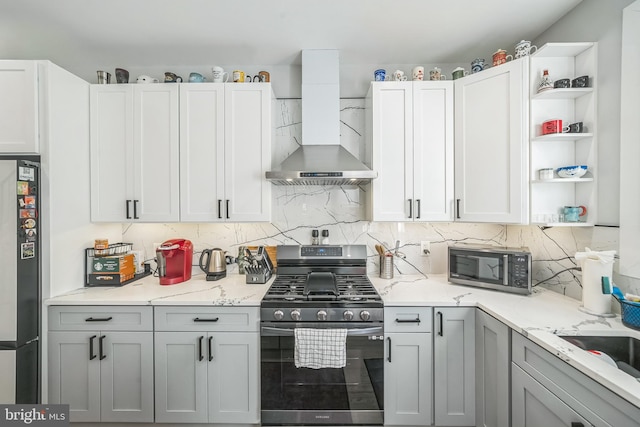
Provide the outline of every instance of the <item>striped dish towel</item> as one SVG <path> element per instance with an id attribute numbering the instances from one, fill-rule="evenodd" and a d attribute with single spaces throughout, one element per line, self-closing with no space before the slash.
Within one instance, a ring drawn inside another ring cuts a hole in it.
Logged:
<path id="1" fill-rule="evenodd" d="M 325 329 L 297 328 L 294 330 L 295 342 L 295 353 L 294 351 L 295 365 L 298 368 L 303 367 L 315 369 L 330 368 L 341 368 L 346 366 L 346 343 L 347 329 Z"/>

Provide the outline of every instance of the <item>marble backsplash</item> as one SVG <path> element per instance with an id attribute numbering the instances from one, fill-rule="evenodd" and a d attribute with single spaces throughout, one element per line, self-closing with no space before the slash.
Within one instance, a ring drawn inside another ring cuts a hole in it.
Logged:
<path id="1" fill-rule="evenodd" d="M 368 268 L 369 274 L 377 274 L 379 261 L 373 246 L 379 243 L 391 249 L 400 240 L 400 251 L 407 256 L 403 259 L 396 257 L 395 270 L 397 274 L 419 274 L 424 275 L 445 273 L 447 265 L 447 246 L 458 242 L 528 247 L 533 255 L 533 282 L 535 286 L 542 286 L 581 300 L 580 272 L 573 256 L 588 247 L 594 250 L 617 250 L 619 229 L 610 227 L 557 227 L 544 229 L 537 226 L 467 223 L 416 223 L 372 222 L 366 220 L 365 194 L 369 186 L 358 188 L 331 186 L 272 186 L 272 223 L 224 223 L 123 224 L 123 240 L 134 243 L 135 249 L 144 250 L 148 259 L 154 257 L 154 245 L 168 239 L 178 237 L 191 239 L 196 253 L 206 248 L 219 247 L 235 256 L 240 245 L 310 244 L 312 229 L 328 230 L 331 244 L 364 244 L 368 246 L 369 259 Z M 276 165 L 296 149 L 301 141 L 301 109 L 299 99 L 278 100 L 276 139 L 273 144 L 273 161 Z M 364 99 L 342 99 L 341 104 L 341 144 L 358 158 L 363 158 L 365 147 Z M 430 241 L 431 250 L 429 257 L 420 253 L 421 241 Z M 194 254 L 194 265 L 200 255 Z M 231 275 L 235 271 L 233 265 L 229 270 Z"/>

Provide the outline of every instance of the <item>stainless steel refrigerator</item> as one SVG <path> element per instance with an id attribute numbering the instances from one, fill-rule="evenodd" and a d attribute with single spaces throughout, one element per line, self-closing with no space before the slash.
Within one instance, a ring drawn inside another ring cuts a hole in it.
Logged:
<path id="1" fill-rule="evenodd" d="M 39 215 L 40 199 L 39 189 L 40 165 L 38 156 L 0 156 L 0 403 L 39 403 L 40 398 L 39 381 L 40 371 L 39 360 L 40 309 L 41 275 L 40 237 L 42 229 Z"/>

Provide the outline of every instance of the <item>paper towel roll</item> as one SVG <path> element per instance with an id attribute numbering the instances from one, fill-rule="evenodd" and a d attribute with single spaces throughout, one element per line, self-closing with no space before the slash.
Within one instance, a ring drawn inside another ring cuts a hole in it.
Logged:
<path id="1" fill-rule="evenodd" d="M 611 311 L 611 294 L 602 294 L 602 276 L 612 277 L 613 262 L 604 262 L 594 259 L 584 259 L 582 262 L 582 294 L 583 306 L 585 310 L 594 314 L 609 314 Z"/>

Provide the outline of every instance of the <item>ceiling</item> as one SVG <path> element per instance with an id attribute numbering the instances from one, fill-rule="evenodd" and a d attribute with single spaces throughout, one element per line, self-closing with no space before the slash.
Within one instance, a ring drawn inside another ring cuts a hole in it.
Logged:
<path id="1" fill-rule="evenodd" d="M 299 64 L 301 50 L 307 48 L 339 48 L 341 64 L 408 64 L 424 62 L 451 63 L 483 54 L 488 58 L 500 47 L 512 53 L 516 42 L 522 39 L 532 40 L 578 4 L 581 0 L 361 0 L 120 0 L 99 1 L 94 0 L 0 0 L 0 57 L 15 59 L 48 59 L 72 71 L 90 64 L 92 71 L 103 65 L 123 66 L 196 65 L 200 64 L 275 65 Z"/>

